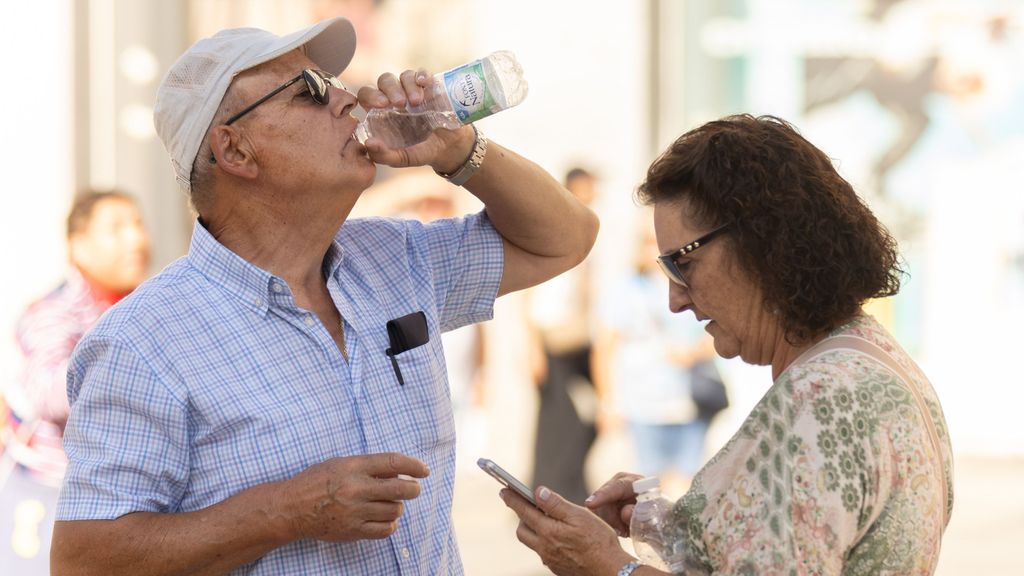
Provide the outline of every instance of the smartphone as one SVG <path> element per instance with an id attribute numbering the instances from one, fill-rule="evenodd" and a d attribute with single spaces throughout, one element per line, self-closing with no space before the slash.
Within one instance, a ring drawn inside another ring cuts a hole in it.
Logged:
<path id="1" fill-rule="evenodd" d="M 516 492 L 536 507 L 537 505 L 533 492 L 528 486 L 516 478 L 491 460 L 484 458 L 480 458 L 477 462 L 478 466 L 504 486 Z"/>

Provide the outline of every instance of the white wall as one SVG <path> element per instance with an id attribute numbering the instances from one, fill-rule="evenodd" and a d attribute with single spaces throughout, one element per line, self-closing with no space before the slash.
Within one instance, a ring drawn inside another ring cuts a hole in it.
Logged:
<path id="1" fill-rule="evenodd" d="M 63 275 L 66 259 L 63 221 L 73 193 L 71 94 L 74 88 L 72 69 L 71 4 L 66 0 L 19 3 L 15 18 L 9 5 L 0 21 L 0 50 L 5 86 L 0 92 L 0 110 L 4 111 L 3 136 L 0 140 L 0 171 L 3 175 L 4 208 L 0 212 L 0 303 L 0 386 L 6 385 L 16 372 L 19 360 L 12 336 L 15 320 L 29 302 L 56 284 Z"/>

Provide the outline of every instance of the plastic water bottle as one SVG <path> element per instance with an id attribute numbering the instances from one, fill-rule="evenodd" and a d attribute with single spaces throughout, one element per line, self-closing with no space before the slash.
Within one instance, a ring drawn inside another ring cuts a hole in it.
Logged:
<path id="1" fill-rule="evenodd" d="M 635 551 L 643 563 L 660 570 L 678 574 L 684 570 L 686 559 L 685 549 L 686 544 L 681 535 L 675 536 L 671 527 L 672 503 L 661 495 L 659 478 L 648 477 L 633 482 L 633 488 L 637 495 L 637 502 L 630 521 L 630 535 Z"/>
<path id="2" fill-rule="evenodd" d="M 371 109 L 356 130 L 356 137 L 362 144 L 371 137 L 379 139 L 392 148 L 407 147 L 427 139 L 435 128 L 454 129 L 519 104 L 527 96 L 528 86 L 521 67 L 511 52 L 499 50 L 486 57 L 435 75 L 431 84 L 425 87 L 424 102 L 418 106 L 408 106 L 404 109 Z"/>

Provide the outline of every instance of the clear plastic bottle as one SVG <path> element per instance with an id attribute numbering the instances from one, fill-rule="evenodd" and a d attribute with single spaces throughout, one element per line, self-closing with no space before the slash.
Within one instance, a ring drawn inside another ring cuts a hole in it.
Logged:
<path id="1" fill-rule="evenodd" d="M 428 138 L 435 128 L 454 129 L 519 104 L 528 94 L 528 86 L 521 67 L 512 53 L 507 51 L 497 51 L 486 57 L 435 75 L 431 84 L 427 87 L 424 102 L 418 106 L 408 106 L 404 109 L 371 109 L 356 130 L 356 137 L 362 144 L 371 137 L 380 139 L 391 148 L 411 146 Z"/>
<path id="2" fill-rule="evenodd" d="M 637 495 L 637 502 L 630 521 L 630 537 L 633 543 L 634 549 L 642 562 L 657 569 L 673 573 L 682 573 L 686 566 L 685 540 L 674 535 L 670 525 L 673 504 L 661 495 L 659 478 L 648 477 L 633 482 L 633 488 Z"/>

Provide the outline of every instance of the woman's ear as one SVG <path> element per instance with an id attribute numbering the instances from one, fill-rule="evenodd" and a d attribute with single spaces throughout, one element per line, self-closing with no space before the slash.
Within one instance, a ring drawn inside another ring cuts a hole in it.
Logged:
<path id="1" fill-rule="evenodd" d="M 253 156 L 248 149 L 245 142 L 240 133 L 231 126 L 220 125 L 211 129 L 209 139 L 210 148 L 215 164 L 222 170 L 229 174 L 244 179 L 254 179 L 258 174 L 258 167 Z"/>

